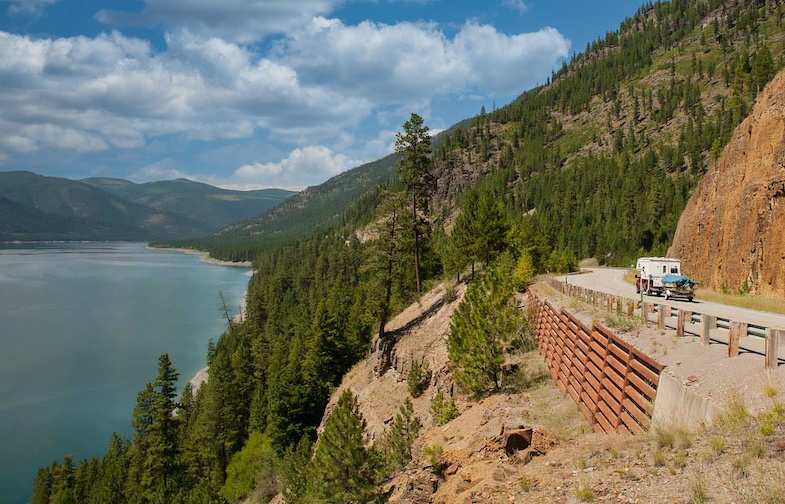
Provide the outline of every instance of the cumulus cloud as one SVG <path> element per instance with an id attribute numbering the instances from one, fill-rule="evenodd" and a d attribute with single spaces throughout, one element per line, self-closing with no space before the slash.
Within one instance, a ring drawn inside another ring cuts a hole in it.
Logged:
<path id="1" fill-rule="evenodd" d="M 13 159 L 14 154 L 60 150 L 81 153 L 143 148 L 152 140 L 195 142 L 264 140 L 289 143 L 281 151 L 296 147 L 286 159 L 274 164 L 264 155 L 225 164 L 238 167 L 234 177 L 242 183 L 301 188 L 362 163 L 354 159 L 375 159 L 390 152 L 394 131 L 413 109 L 426 116 L 434 97 L 445 99 L 457 95 L 516 94 L 545 78 L 560 58 L 567 58 L 570 43 L 556 30 L 548 28 L 533 33 L 506 35 L 487 25 L 468 22 L 450 38 L 434 23 L 403 23 L 392 25 L 369 22 L 352 25 L 318 16 L 310 18 L 264 51 L 221 36 L 222 19 L 217 19 L 212 33 L 197 23 L 165 33 L 166 49 L 154 49 L 150 42 L 113 31 L 92 37 L 39 38 L 0 32 L 0 111 L 0 161 Z M 277 6 L 280 16 L 288 16 L 299 2 L 276 2 L 254 2 L 250 8 L 263 10 Z M 145 12 L 174 12 L 181 8 L 163 0 L 147 0 Z M 225 7 L 206 0 L 183 1 L 202 13 Z M 311 14 L 336 6 L 336 2 L 310 0 L 303 2 Z M 156 173 L 149 167 L 136 173 L 153 177 Z M 229 10 L 241 2 L 228 0 Z M 261 27 L 256 35 L 269 32 Z"/>
<path id="2" fill-rule="evenodd" d="M 206 141 L 224 138 L 247 138 L 262 129 L 282 139 L 323 138 L 369 114 L 373 104 L 364 99 L 338 93 L 318 86 L 303 86 L 293 68 L 252 54 L 245 49 L 218 39 L 202 39 L 187 32 L 169 35 L 170 50 L 154 53 L 148 42 L 124 36 L 116 32 L 91 38 L 84 37 L 40 39 L 0 32 L 0 80 L 5 84 L 0 99 L 0 138 L 21 137 L 28 141 L 4 141 L 5 151 L 27 151 L 48 147 L 83 151 L 104 149 L 108 147 L 126 148 L 141 147 L 147 138 L 165 135 L 181 135 L 183 139 Z M 54 140 L 42 132 L 54 134 Z"/>
<path id="3" fill-rule="evenodd" d="M 46 7 L 57 2 L 59 0 L 1 0 L 10 4 L 8 8 L 8 14 L 11 16 L 27 16 L 36 17 L 41 15 Z"/>
<path id="4" fill-rule="evenodd" d="M 299 27 L 315 16 L 329 13 L 342 4 L 344 0 L 225 0 L 218 2 L 211 0 L 145 0 L 145 7 L 140 13 L 134 13 L 111 10 L 101 10 L 96 17 L 103 23 L 115 25 L 160 26 L 167 30 L 176 30 L 185 26 L 195 33 L 207 37 L 219 37 L 225 40 L 246 44 L 260 40 L 270 35 L 286 33 Z"/>
<path id="5" fill-rule="evenodd" d="M 237 169 L 234 174 L 234 181 L 245 189 L 272 187 L 280 187 L 295 190 L 301 190 L 308 186 L 318 184 L 331 177 L 363 163 L 351 159 L 346 155 L 333 153 L 330 149 L 324 146 L 310 146 L 300 149 L 296 149 L 290 153 L 288 157 L 278 162 L 258 163 L 246 164 Z"/>
<path id="6" fill-rule="evenodd" d="M 469 91 L 475 89 L 485 93 L 514 94 L 535 84 L 551 71 L 556 61 L 568 55 L 570 44 L 556 29 L 546 28 L 534 33 L 511 35 L 501 33 L 491 26 L 468 21 L 450 41 L 436 25 L 405 23 L 388 25 L 366 22 L 350 27 L 335 19 L 316 18 L 305 28 L 294 33 L 276 46 L 275 57 L 293 68 L 305 84 L 320 83 L 342 93 L 359 94 L 377 102 L 386 101 L 400 102 L 434 95 Z"/>

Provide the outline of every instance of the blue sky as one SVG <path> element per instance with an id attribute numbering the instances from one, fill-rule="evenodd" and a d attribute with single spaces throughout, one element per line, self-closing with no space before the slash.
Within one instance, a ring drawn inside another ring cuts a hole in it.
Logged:
<path id="1" fill-rule="evenodd" d="M 414 111 L 422 116 L 433 131 L 441 130 L 488 107 L 504 105 L 529 88 L 544 82 L 563 61 L 634 13 L 639 3 L 619 0 L 483 0 L 0 0 L 0 171 L 29 170 L 46 175 L 76 178 L 95 176 L 125 178 L 139 182 L 183 177 L 235 189 L 280 187 L 297 190 L 317 184 L 342 171 L 383 156 L 393 151 L 395 133 Z"/>

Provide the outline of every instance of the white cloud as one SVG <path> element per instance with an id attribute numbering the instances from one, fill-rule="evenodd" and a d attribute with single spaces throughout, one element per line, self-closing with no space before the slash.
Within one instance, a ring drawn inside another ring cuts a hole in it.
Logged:
<path id="1" fill-rule="evenodd" d="M 273 136 L 291 140 L 307 138 L 312 141 L 329 136 L 369 114 L 373 105 L 367 100 L 337 93 L 315 85 L 303 86 L 294 70 L 284 64 L 255 56 L 245 49 L 218 39 L 203 39 L 184 31 L 167 37 L 172 47 L 163 53 L 154 53 L 147 42 L 114 33 L 100 35 L 93 39 L 82 37 L 51 39 L 37 39 L 0 32 L 0 81 L 5 85 L 0 100 L 3 117 L 0 121 L 0 137 L 25 136 L 37 148 L 49 147 L 93 150 L 110 146 L 124 148 L 143 146 L 146 138 L 176 134 L 187 140 L 208 141 L 223 138 L 248 138 L 261 129 L 269 130 Z M 58 142 L 47 141 L 31 130 L 32 126 L 81 131 L 84 138 L 81 142 L 73 141 L 72 134 Z"/>
<path id="2" fill-rule="evenodd" d="M 88 37 L 41 39 L 0 32 L 0 111 L 0 149 L 6 157 L 19 153 L 34 154 L 70 151 L 76 153 L 140 149 L 157 140 L 168 143 L 259 140 L 283 150 L 299 147 L 279 163 L 268 163 L 271 154 L 224 161 L 224 166 L 242 166 L 227 183 L 298 188 L 322 182 L 326 178 L 368 160 L 390 153 L 395 131 L 413 109 L 428 120 L 433 97 L 452 99 L 457 95 L 516 94 L 548 76 L 558 60 L 569 53 L 569 42 L 555 30 L 548 28 L 530 34 L 506 35 L 491 26 L 468 22 L 450 39 L 433 23 L 384 24 L 365 22 L 350 27 L 337 20 L 315 16 L 265 52 L 214 35 L 206 37 L 198 28 L 177 28 L 165 34 L 166 49 L 156 51 L 149 42 L 114 32 Z M 202 7 L 205 12 L 223 5 L 205 0 L 188 0 L 184 4 Z M 266 2 L 264 9 L 276 5 L 284 12 L 296 2 Z M 308 1 L 311 10 L 327 10 L 329 2 Z M 148 0 L 147 10 L 163 9 L 164 0 Z M 136 172 L 154 177 L 156 164 Z M 250 8 L 262 9 L 260 2 Z M 229 0 L 229 8 L 239 0 Z"/>
<path id="3" fill-rule="evenodd" d="M 132 13 L 110 10 L 102 10 L 96 16 L 99 21 L 109 24 L 124 25 L 161 26 L 167 30 L 176 30 L 185 26 L 195 33 L 207 37 L 219 37 L 226 40 L 245 44 L 261 40 L 270 35 L 287 33 L 303 25 L 314 16 L 326 14 L 343 4 L 345 0 L 223 0 L 219 2 L 212 0 L 145 0 L 145 7 L 141 13 Z"/>
<path id="4" fill-rule="evenodd" d="M 131 180 L 138 181 L 163 180 L 181 178 L 192 178 L 177 168 L 177 163 L 174 159 L 168 158 L 146 166 L 140 169 L 129 177 Z"/>
<path id="5" fill-rule="evenodd" d="M 502 0 L 502 5 L 511 9 L 517 11 L 522 14 L 527 12 L 529 9 L 529 5 L 522 0 Z"/>
<path id="6" fill-rule="evenodd" d="M 507 35 L 497 31 L 494 27 L 467 22 L 451 41 L 433 24 L 401 23 L 393 26 L 368 22 L 348 27 L 336 19 L 315 18 L 311 24 L 278 44 L 274 53 L 277 58 L 294 69 L 305 85 L 319 83 L 338 92 L 363 96 L 375 102 L 401 102 L 441 94 L 457 93 L 477 89 L 485 93 L 516 94 L 546 77 L 558 59 L 568 57 L 570 44 L 556 29 L 548 28 L 529 34 Z"/>
<path id="7" fill-rule="evenodd" d="M 36 17 L 41 15 L 46 7 L 57 2 L 59 0 L 1 0 L 10 4 L 8 8 L 8 14 L 11 16 L 27 16 Z"/>
<path id="8" fill-rule="evenodd" d="M 318 184 L 331 177 L 363 163 L 353 160 L 346 155 L 333 153 L 330 149 L 324 146 L 310 146 L 300 149 L 296 149 L 290 153 L 288 157 L 278 162 L 258 163 L 246 164 L 235 171 L 233 179 L 240 186 L 246 189 L 272 187 L 277 187 L 295 190 L 301 190 L 308 186 Z"/>

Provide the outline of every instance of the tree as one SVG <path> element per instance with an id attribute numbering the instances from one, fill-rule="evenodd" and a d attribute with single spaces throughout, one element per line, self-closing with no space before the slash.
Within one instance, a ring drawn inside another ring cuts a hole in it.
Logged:
<path id="1" fill-rule="evenodd" d="M 428 223 L 426 218 L 430 196 L 436 187 L 436 179 L 430 171 L 431 167 L 430 151 L 431 147 L 431 138 L 428 133 L 429 129 L 419 115 L 412 113 L 411 117 L 403 126 L 404 132 L 396 134 L 396 152 L 402 157 L 397 166 L 411 203 L 411 220 L 413 228 L 413 252 L 417 294 L 422 294 L 422 283 L 420 273 L 420 259 L 421 245 L 420 241 L 423 236 Z"/>
<path id="2" fill-rule="evenodd" d="M 522 316 L 514 304 L 510 276 L 512 260 L 507 253 L 499 259 L 480 280 L 470 285 L 463 300 L 456 311 L 452 321 L 448 338 L 448 352 L 453 365 L 457 382 L 464 388 L 478 395 L 499 389 L 501 384 L 501 366 L 504 361 L 504 353 L 507 345 L 517 337 L 522 325 Z"/>
<path id="3" fill-rule="evenodd" d="M 178 488 L 178 469 L 177 460 L 179 452 L 178 439 L 179 434 L 178 419 L 173 414 L 175 407 L 176 388 L 175 384 L 179 376 L 169 358 L 168 354 L 164 353 L 159 358 L 158 374 L 154 383 L 148 383 L 143 391 L 138 395 L 132 424 L 134 428 L 133 475 L 132 494 L 141 495 L 146 501 L 161 502 L 169 502 Z"/>
<path id="4" fill-rule="evenodd" d="M 379 442 L 379 450 L 381 454 L 387 475 L 391 475 L 403 469 L 412 457 L 412 446 L 421 429 L 421 423 L 414 413 L 414 408 L 411 399 L 407 397 L 404 403 L 400 408 L 390 429 Z"/>
<path id="5" fill-rule="evenodd" d="M 502 203 L 496 199 L 490 191 L 484 191 L 480 193 L 472 192 L 464 199 L 461 215 L 457 218 L 450 238 L 464 263 L 470 261 L 473 267 L 475 261 L 482 261 L 486 266 L 507 246 L 506 237 L 509 230 L 509 226 Z"/>
<path id="6" fill-rule="evenodd" d="M 406 277 L 404 265 L 405 253 L 410 241 L 410 222 L 404 217 L 405 207 L 405 195 L 401 193 L 388 193 L 381 203 L 377 213 L 379 217 L 372 229 L 378 238 L 372 242 L 365 266 L 370 272 L 373 279 L 371 288 L 373 292 L 373 303 L 372 308 L 379 320 L 379 337 L 383 338 L 385 334 L 385 328 L 392 309 L 391 305 L 396 284 L 406 283 Z"/>
<path id="7" fill-rule="evenodd" d="M 363 503 L 377 501 L 376 486 L 379 474 L 379 458 L 372 449 L 366 449 L 364 442 L 365 421 L 359 411 L 357 400 L 353 393 L 347 389 L 341 395 L 335 408 L 328 419 L 323 433 L 317 444 L 315 452 L 308 469 L 308 502 L 347 503 Z"/>

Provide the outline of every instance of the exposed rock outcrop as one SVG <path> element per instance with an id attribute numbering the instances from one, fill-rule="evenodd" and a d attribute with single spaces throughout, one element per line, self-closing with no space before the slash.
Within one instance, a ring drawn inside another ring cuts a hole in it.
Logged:
<path id="1" fill-rule="evenodd" d="M 711 166 L 695 190 L 680 219 L 669 256 L 682 258 L 682 271 L 709 287 L 734 291 L 749 290 L 757 294 L 785 297 L 785 73 L 780 72 L 759 96 L 751 114 L 735 131 L 731 140 L 716 163 Z"/>

